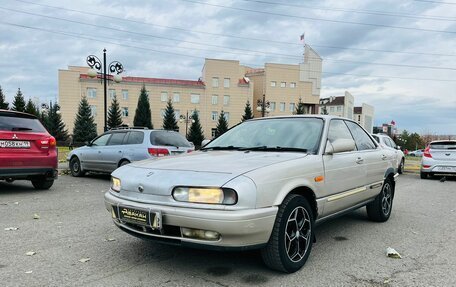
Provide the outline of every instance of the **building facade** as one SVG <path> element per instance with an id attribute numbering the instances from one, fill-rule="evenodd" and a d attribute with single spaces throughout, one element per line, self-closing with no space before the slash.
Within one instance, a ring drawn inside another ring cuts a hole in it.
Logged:
<path id="1" fill-rule="evenodd" d="M 374 108 L 373 106 L 363 103 L 361 107 L 354 107 L 354 111 L 353 120 L 357 121 L 360 125 L 364 127 L 368 132 L 373 133 Z"/>
<path id="2" fill-rule="evenodd" d="M 148 93 L 154 128 L 162 128 L 164 113 L 168 99 L 172 100 L 177 119 L 190 115 L 196 110 L 199 116 L 205 137 L 210 139 L 214 137 L 219 115 L 223 111 L 230 127 L 239 123 L 242 117 L 246 103 L 250 103 L 255 117 L 259 117 L 262 113 L 256 111 L 258 99 L 264 94 L 271 105 L 270 115 L 288 115 L 293 113 L 299 98 L 305 103 L 308 113 L 316 113 L 317 111 L 321 79 L 321 58 L 316 73 L 313 66 L 311 71 L 304 71 L 312 65 L 305 62 L 299 65 L 265 64 L 265 68 L 256 70 L 246 66 L 240 65 L 239 61 L 231 60 L 206 59 L 202 71 L 202 76 L 197 81 L 138 77 L 123 77 L 120 83 L 111 82 L 108 84 L 107 109 L 115 95 L 122 111 L 122 120 L 124 124 L 132 126 L 141 88 L 144 85 Z M 62 69 L 58 71 L 59 83 L 59 103 L 63 120 L 70 133 L 72 133 L 75 118 L 81 98 L 86 97 L 92 110 L 92 114 L 95 119 L 98 134 L 103 133 L 104 117 L 104 102 L 103 85 L 99 78 L 90 78 L 87 74 L 89 67 L 68 66 L 68 69 Z M 184 136 L 192 121 L 178 120 L 179 132 Z M 315 52 L 308 47 L 306 53 L 310 54 Z M 272 86 L 273 81 L 276 85 Z"/>

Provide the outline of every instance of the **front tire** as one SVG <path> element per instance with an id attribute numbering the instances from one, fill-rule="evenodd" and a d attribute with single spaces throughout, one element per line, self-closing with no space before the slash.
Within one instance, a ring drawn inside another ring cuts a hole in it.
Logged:
<path id="1" fill-rule="evenodd" d="M 398 172 L 399 174 L 403 174 L 405 163 L 405 159 L 403 158 L 400 163 L 398 167 Z"/>
<path id="2" fill-rule="evenodd" d="M 85 173 L 82 169 L 80 162 L 80 160 L 76 156 L 72 158 L 71 158 L 69 166 L 70 167 L 71 175 L 75 177 L 80 177 L 84 175 Z"/>
<path id="3" fill-rule="evenodd" d="M 378 194 L 374 201 L 370 203 L 366 206 L 368 216 L 370 220 L 378 222 L 384 222 L 388 220 L 391 214 L 394 194 L 394 184 L 391 178 L 387 178 L 384 182 L 380 194 Z"/>
<path id="4" fill-rule="evenodd" d="M 287 196 L 279 208 L 272 232 L 270 238 L 266 247 L 261 250 L 261 254 L 264 262 L 269 268 L 280 271 L 290 273 L 295 272 L 301 268 L 305 263 L 309 256 L 311 251 L 314 234 L 314 219 L 312 209 L 305 197 L 296 194 L 292 194 Z"/>
<path id="5" fill-rule="evenodd" d="M 43 178 L 41 179 L 35 179 L 31 181 L 35 189 L 40 190 L 48 190 L 53 185 L 54 181 L 53 179 L 51 180 L 47 180 Z"/>

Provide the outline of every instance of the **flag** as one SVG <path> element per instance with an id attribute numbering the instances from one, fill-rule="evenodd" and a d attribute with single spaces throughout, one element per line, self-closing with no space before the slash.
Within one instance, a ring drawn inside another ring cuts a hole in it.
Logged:
<path id="1" fill-rule="evenodd" d="M 300 40 L 303 41 L 304 41 L 304 33 L 300 35 Z"/>

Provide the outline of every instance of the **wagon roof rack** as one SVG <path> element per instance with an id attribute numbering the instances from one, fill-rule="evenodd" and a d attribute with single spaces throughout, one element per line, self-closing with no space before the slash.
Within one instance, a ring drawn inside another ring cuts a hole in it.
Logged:
<path id="1" fill-rule="evenodd" d="M 111 130 L 118 130 L 133 129 L 142 129 L 147 130 L 148 128 L 148 127 L 132 126 L 133 127 L 125 126 L 121 126 L 113 128 L 109 129 Z"/>

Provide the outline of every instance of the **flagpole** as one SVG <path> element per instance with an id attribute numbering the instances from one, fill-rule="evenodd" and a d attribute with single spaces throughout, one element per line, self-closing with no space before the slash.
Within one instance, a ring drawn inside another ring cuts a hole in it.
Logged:
<path id="1" fill-rule="evenodd" d="M 303 32 L 300 37 L 301 42 L 302 40 L 303 46 L 303 62 L 305 62 L 305 46 L 306 48 L 305 41 L 305 32 Z"/>

